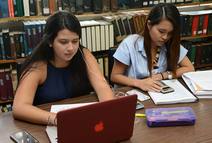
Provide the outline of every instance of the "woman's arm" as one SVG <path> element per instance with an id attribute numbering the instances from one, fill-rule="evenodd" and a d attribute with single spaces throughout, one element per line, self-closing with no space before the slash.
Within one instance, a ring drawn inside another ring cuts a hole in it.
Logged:
<path id="1" fill-rule="evenodd" d="M 46 72 L 45 66 L 38 66 L 42 68 L 40 68 L 31 70 L 22 78 L 16 91 L 14 100 L 13 105 L 13 114 L 14 118 L 27 121 L 29 122 L 41 124 L 48 124 L 46 123 L 53 124 L 54 122 L 54 118 L 55 120 L 56 114 L 55 113 L 51 113 L 47 111 L 41 109 L 33 105 L 33 101 L 34 99 L 35 93 L 39 84 L 44 81 L 45 78 L 47 73 Z"/>
<path id="2" fill-rule="evenodd" d="M 176 71 L 176 76 L 172 78 L 177 78 L 181 77 L 183 73 L 190 72 L 195 70 L 193 65 L 190 61 L 186 55 L 179 64 L 179 66 Z M 163 76 L 163 79 L 168 79 L 168 72 L 167 71 L 160 74 L 164 75 Z M 171 74 L 173 75 L 172 71 Z"/>
<path id="3" fill-rule="evenodd" d="M 98 64 L 95 57 L 93 56 L 89 50 L 84 48 L 83 50 L 88 73 L 88 77 L 92 85 L 98 96 L 99 100 L 99 101 L 103 101 L 115 98 L 115 97 L 109 85 L 101 72 Z"/>
<path id="4" fill-rule="evenodd" d="M 183 73 L 190 72 L 195 70 L 193 65 L 190 61 L 186 55 L 180 63 L 179 62 L 179 67 L 176 72 L 176 76 L 179 77 L 181 77 Z"/>
<path id="5" fill-rule="evenodd" d="M 111 81 L 113 81 L 115 83 L 128 86 L 136 87 L 145 91 L 155 91 L 159 92 L 161 89 L 160 84 L 157 80 L 159 79 L 150 78 L 140 79 L 136 79 L 125 76 L 124 73 L 127 70 L 128 66 L 122 63 L 117 60 L 115 60 L 114 63 L 111 75 Z"/>

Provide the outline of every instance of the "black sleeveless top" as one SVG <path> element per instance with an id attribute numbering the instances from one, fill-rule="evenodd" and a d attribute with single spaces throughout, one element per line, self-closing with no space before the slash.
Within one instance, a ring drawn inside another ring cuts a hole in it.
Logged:
<path id="1" fill-rule="evenodd" d="M 81 81 L 81 82 L 76 83 L 75 81 L 71 80 L 72 72 L 71 67 L 59 68 L 54 67 L 51 63 L 48 62 L 47 67 L 47 77 L 44 83 L 43 84 L 38 86 L 35 96 L 34 103 L 32 104 L 37 105 L 52 102 L 68 98 L 79 96 L 84 94 L 88 94 L 92 89 L 91 85 L 86 75 L 82 80 Z"/>

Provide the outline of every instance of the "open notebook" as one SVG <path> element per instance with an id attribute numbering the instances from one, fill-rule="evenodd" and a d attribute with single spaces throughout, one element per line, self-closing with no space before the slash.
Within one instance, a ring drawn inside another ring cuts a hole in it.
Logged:
<path id="1" fill-rule="evenodd" d="M 184 73 L 182 76 L 183 79 L 189 88 L 193 93 L 194 94 L 199 98 L 212 98 L 212 70 L 207 70 L 205 71 L 200 71 Z"/>
<path id="2" fill-rule="evenodd" d="M 157 104 L 167 104 L 182 103 L 193 102 L 197 101 L 197 98 L 186 89 L 177 79 L 172 79 L 174 80 L 163 80 L 163 82 L 174 89 L 174 92 L 167 93 L 165 94 L 157 92 L 148 92 L 150 96 L 156 105 Z"/>

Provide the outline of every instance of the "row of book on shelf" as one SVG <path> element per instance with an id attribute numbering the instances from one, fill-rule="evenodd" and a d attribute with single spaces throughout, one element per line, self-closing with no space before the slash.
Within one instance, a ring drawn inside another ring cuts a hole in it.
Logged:
<path id="1" fill-rule="evenodd" d="M 199 65 L 203 65 L 206 64 L 204 65 L 211 64 L 212 62 L 212 56 L 211 58 L 212 52 L 212 45 L 211 38 L 208 38 L 208 39 L 189 41 L 183 41 L 181 42 L 182 44 L 188 51 L 187 55 L 188 57 L 194 66 L 195 65 L 197 68 Z"/>
<path id="2" fill-rule="evenodd" d="M 148 14 L 148 12 L 144 10 L 139 11 L 129 12 L 121 12 L 120 14 L 114 15 L 102 16 L 102 20 L 96 20 L 80 21 L 82 28 L 82 35 L 81 44 L 86 47 L 90 49 L 92 52 L 106 50 L 121 42 L 126 36 L 130 34 L 141 33 L 144 28 L 144 24 Z M 13 59 L 26 56 L 30 54 L 32 50 L 41 39 L 42 37 L 45 26 L 45 20 L 40 20 L 24 21 L 18 20 L 20 21 L 11 21 L 4 23 L 0 23 L 0 59 Z M 181 36 L 192 36 L 201 35 L 212 34 L 212 25 L 208 23 L 212 23 L 212 10 L 201 10 L 203 11 L 182 12 L 181 19 Z"/>
<path id="3" fill-rule="evenodd" d="M 111 22 L 114 26 L 114 33 L 116 38 L 116 42 L 119 42 L 129 34 L 140 33 L 143 31 L 145 22 L 148 15 L 148 11 L 144 10 L 139 11 L 121 12 L 119 14 L 115 15 L 103 16 L 103 18 L 107 21 Z M 181 36 L 194 36 L 192 37 L 199 36 L 208 35 L 212 34 L 212 24 L 212 10 L 202 10 L 198 11 L 181 12 Z"/>
<path id="4" fill-rule="evenodd" d="M 44 31 L 46 21 L 44 20 L 37 20 L 35 21 L 12 21 L 5 23 L 1 23 L 0 26 L 1 31 L 0 32 L 0 59 L 14 59 L 24 57 L 30 54 L 42 38 Z M 90 20 L 88 21 L 80 21 L 80 23 L 82 27 L 82 31 L 81 44 L 89 49 L 93 52 L 100 51 L 108 50 L 109 48 L 114 46 L 114 34 L 113 25 L 110 23 L 106 21 L 102 20 Z"/>
<path id="5" fill-rule="evenodd" d="M 107 12 L 111 10 L 113 11 L 117 10 L 118 6 L 117 0 L 1 0 L 0 3 L 0 18 L 3 17 L 11 17 L 32 16 L 36 16 L 45 15 L 43 16 L 49 15 L 59 10 L 66 10 L 72 12 L 72 13 L 81 14 L 84 12 L 93 12 L 98 13 L 103 12 Z"/>
<path id="6" fill-rule="evenodd" d="M 146 19 L 148 15 L 148 11 L 146 10 L 140 10 L 140 11 L 120 12 L 119 14 L 113 15 L 102 16 L 103 19 L 113 24 L 114 30 L 115 41 L 115 45 L 116 45 L 122 41 L 127 35 L 132 34 L 138 33 L 138 34 L 142 33 Z M 183 37 L 187 36 L 191 36 L 195 37 L 196 36 L 211 35 L 212 33 L 212 22 L 212 10 L 203 10 L 199 11 L 181 12 L 181 36 Z"/>
<path id="7" fill-rule="evenodd" d="M 116 11 L 119 9 L 139 8 L 146 7 L 150 7 L 159 3 L 177 3 L 175 4 L 184 3 L 189 3 L 193 1 L 191 0 L 1 0 L 0 3 L 0 18 L 3 17 L 13 17 L 28 16 L 45 15 L 49 15 L 59 10 L 67 10 L 73 13 L 80 14 L 84 13 L 85 12 L 91 12 L 98 13 L 112 11 Z"/>
<path id="8" fill-rule="evenodd" d="M 102 16 L 102 20 L 94 20 L 80 21 L 82 28 L 82 33 L 81 44 L 89 49 L 93 52 L 98 51 L 108 50 L 109 48 L 119 44 L 126 36 L 130 34 L 141 33 L 144 28 L 144 24 L 148 14 L 148 11 L 142 10 L 141 11 L 121 12 L 117 14 Z M 0 23 L 0 59 L 13 59 L 26 56 L 30 54 L 32 50 L 41 39 L 42 37 L 45 26 L 45 20 L 38 20 L 24 21 L 20 20 L 18 21 L 14 21 L 4 22 Z M 212 10 L 204 10 L 200 11 L 182 12 L 181 19 L 181 36 L 187 36 L 208 35 L 212 34 L 212 25 L 208 23 L 212 23 Z"/>
<path id="9" fill-rule="evenodd" d="M 197 11 L 181 12 L 181 35 L 184 36 L 192 36 L 203 35 L 212 34 L 212 10 L 200 10 L 202 11 Z"/>

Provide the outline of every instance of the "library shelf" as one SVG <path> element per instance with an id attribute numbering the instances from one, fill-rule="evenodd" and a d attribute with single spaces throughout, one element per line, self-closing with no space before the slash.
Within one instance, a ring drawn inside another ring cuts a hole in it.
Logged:
<path id="1" fill-rule="evenodd" d="M 14 102 L 13 101 L 13 99 L 8 99 L 10 100 L 6 100 L 4 101 L 0 100 L 0 105 L 10 103 Z"/>
<path id="2" fill-rule="evenodd" d="M 184 37 L 181 37 L 181 40 L 190 40 L 203 38 L 212 37 L 212 34 L 207 35 L 209 34 L 205 35 L 200 35 L 194 36 L 190 36 L 186 37 L 188 36 Z"/>

